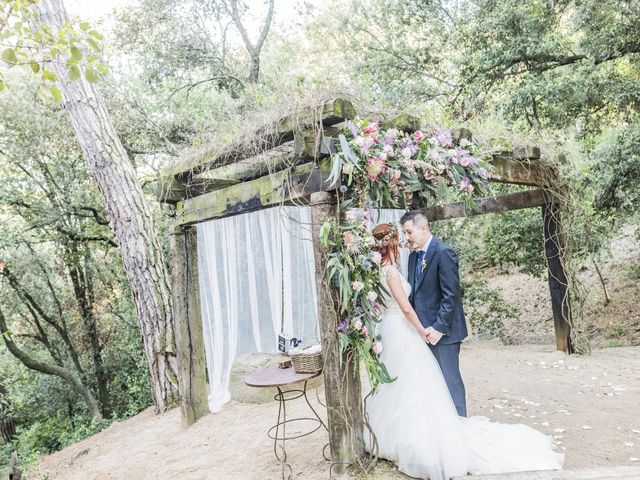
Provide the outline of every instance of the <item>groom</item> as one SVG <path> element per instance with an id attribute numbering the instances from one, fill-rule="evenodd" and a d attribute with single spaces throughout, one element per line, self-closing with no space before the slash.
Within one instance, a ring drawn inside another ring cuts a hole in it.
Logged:
<path id="1" fill-rule="evenodd" d="M 440 367 L 459 416 L 466 416 L 466 406 L 465 389 L 459 368 L 459 354 L 461 342 L 468 335 L 461 297 L 457 256 L 451 247 L 441 242 L 430 233 L 428 221 L 425 215 L 418 211 L 404 213 L 400 221 L 410 248 L 415 250 L 409 255 L 408 270 L 408 280 L 411 286 L 410 302 L 420 321 L 427 331 L 425 338 Z"/>

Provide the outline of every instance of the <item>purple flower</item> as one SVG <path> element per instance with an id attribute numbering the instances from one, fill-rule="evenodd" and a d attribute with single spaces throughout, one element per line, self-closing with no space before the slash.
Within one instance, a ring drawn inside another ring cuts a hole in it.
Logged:
<path id="1" fill-rule="evenodd" d="M 437 128 L 434 133 L 434 138 L 436 143 L 443 147 L 453 147 L 453 140 L 450 132 L 447 130 L 441 128 Z"/>
<path id="2" fill-rule="evenodd" d="M 337 328 L 337 331 L 341 333 L 346 333 L 349 327 L 347 319 L 345 317 L 339 324 Z"/>

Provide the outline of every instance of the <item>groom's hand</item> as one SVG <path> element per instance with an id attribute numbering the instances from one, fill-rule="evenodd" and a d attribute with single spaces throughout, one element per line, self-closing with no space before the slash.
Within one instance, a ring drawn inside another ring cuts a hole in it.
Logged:
<path id="1" fill-rule="evenodd" d="M 431 327 L 430 326 L 427 330 L 426 340 L 430 343 L 430 344 L 435 345 L 439 342 L 443 335 L 442 333 L 436 330 Z"/>

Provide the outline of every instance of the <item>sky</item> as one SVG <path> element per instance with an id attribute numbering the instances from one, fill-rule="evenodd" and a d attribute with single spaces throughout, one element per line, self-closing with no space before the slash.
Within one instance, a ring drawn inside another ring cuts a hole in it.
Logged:
<path id="1" fill-rule="evenodd" d="M 108 14 L 116 7 L 121 7 L 134 2 L 131 0 L 66 0 L 64 2 L 68 12 L 72 15 L 76 15 L 83 20 L 93 20 L 104 16 Z"/>

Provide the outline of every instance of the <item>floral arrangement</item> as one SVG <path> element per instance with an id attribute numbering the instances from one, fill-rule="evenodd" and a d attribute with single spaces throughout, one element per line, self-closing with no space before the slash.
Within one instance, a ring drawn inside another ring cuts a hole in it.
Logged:
<path id="1" fill-rule="evenodd" d="M 488 181 L 492 175 L 487 164 L 475 156 L 476 147 L 469 141 L 463 138 L 455 142 L 449 131 L 437 127 L 427 132 L 420 130 L 408 134 L 395 129 L 381 129 L 377 123 L 364 120 L 349 123 L 340 136 L 337 152 L 332 156 L 332 170 L 330 180 L 334 184 L 341 182 L 339 189 L 340 223 L 328 222 L 320 229 L 320 239 L 330 251 L 327 267 L 327 276 L 339 293 L 340 319 L 338 326 L 341 350 L 354 349 L 364 363 L 373 391 L 377 391 L 380 383 L 391 383 L 394 379 L 379 358 L 383 348 L 382 339 L 375 334 L 376 324 L 380 322 L 385 300 L 388 295 L 381 282 L 379 245 L 384 239 L 376 240 L 368 228 L 376 221 L 377 210 L 382 206 L 393 208 L 408 208 L 415 197 L 431 199 L 452 188 L 470 204 L 475 196 L 488 194 Z"/>

